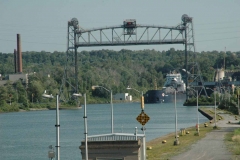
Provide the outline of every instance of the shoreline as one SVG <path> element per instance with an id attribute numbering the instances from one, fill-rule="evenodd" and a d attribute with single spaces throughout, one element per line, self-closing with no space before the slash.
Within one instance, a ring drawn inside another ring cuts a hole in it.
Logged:
<path id="1" fill-rule="evenodd" d="M 153 141 L 158 140 L 156 139 L 161 139 L 166 138 L 170 136 L 174 136 L 175 134 L 175 132 L 172 132 L 167 134 L 156 138 L 148 141 L 147 143 Z M 198 109 L 201 114 L 211 121 L 213 118 L 213 117 L 209 115 L 209 114 L 205 112 L 201 109 Z M 191 127 L 187 127 L 186 130 L 189 130 L 195 128 L 195 126 L 189 126 Z M 178 131 L 177 131 L 178 133 L 180 132 Z M 200 123 L 199 125 L 201 125 Z"/>

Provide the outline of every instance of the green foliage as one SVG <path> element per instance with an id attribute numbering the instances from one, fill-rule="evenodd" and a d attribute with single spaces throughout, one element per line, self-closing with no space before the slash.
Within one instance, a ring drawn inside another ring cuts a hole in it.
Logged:
<path id="1" fill-rule="evenodd" d="M 214 100 L 211 98 L 209 98 L 205 96 L 200 96 L 198 99 L 198 104 L 199 106 L 204 105 L 214 105 Z M 193 97 L 189 99 L 184 102 L 184 105 L 187 106 L 197 106 L 197 98 Z"/>
<path id="2" fill-rule="evenodd" d="M 171 48 L 169 50 L 160 52 L 155 50 L 137 50 L 135 51 L 123 49 L 119 51 L 108 50 L 86 51 L 82 51 L 78 53 L 79 59 L 79 72 L 78 76 L 79 82 L 79 92 L 86 93 L 90 97 L 86 98 L 88 102 L 93 102 L 97 101 L 108 102 L 110 96 L 109 93 L 103 90 L 98 90 L 92 91 L 91 86 L 94 85 L 100 85 L 112 90 L 114 94 L 128 92 L 136 96 L 138 93 L 131 91 L 127 91 L 125 87 L 130 86 L 144 92 L 151 89 L 161 88 L 165 81 L 166 74 L 173 70 L 179 70 L 185 68 L 184 59 L 185 61 L 185 55 L 184 51 Z M 8 104 L 11 102 L 18 104 L 20 108 L 27 109 L 36 107 L 40 107 L 42 103 L 50 102 L 53 100 L 45 100 L 41 97 L 45 89 L 50 94 L 56 95 L 59 91 L 60 86 L 62 82 L 62 78 L 64 73 L 64 68 L 66 61 L 66 53 L 62 52 L 56 52 L 51 53 L 43 51 L 40 52 L 28 51 L 22 53 L 23 65 L 23 73 L 29 73 L 29 80 L 28 85 L 22 83 L 20 80 L 13 84 L 9 82 L 4 86 L 0 86 L 0 101 L 4 101 Z M 226 55 L 222 52 L 213 51 L 209 52 L 196 53 L 201 72 L 205 81 L 212 81 L 214 76 L 214 69 L 221 67 L 225 56 L 226 59 L 226 68 L 231 69 L 240 69 L 239 65 L 240 61 L 240 52 L 232 53 L 228 51 Z M 13 54 L 6 54 L 0 53 L 0 73 L 2 77 L 7 79 L 7 75 L 14 73 Z M 199 98 L 200 102 L 209 103 L 213 99 L 203 99 Z M 69 59 L 68 63 L 73 63 L 75 62 Z M 70 93 L 66 90 L 64 94 L 68 95 Z M 189 102 L 194 103 L 194 100 L 189 100 Z M 71 77 L 68 81 L 74 81 Z M 9 94 L 13 95 L 12 96 L 10 101 Z"/>
<path id="3" fill-rule="evenodd" d="M 240 135 L 240 129 L 235 129 L 234 131 L 234 135 Z"/>
<path id="4" fill-rule="evenodd" d="M 240 155 L 240 129 L 235 129 L 234 132 L 227 133 L 225 136 L 225 142 L 229 151 L 233 153 L 235 155 Z"/>
<path id="5" fill-rule="evenodd" d="M 0 101 L 0 112 L 14 112 L 15 110 L 15 112 L 19 111 L 18 105 L 16 103 L 12 103 L 11 105 L 8 104 L 4 101 Z"/>
<path id="6" fill-rule="evenodd" d="M 238 110 L 238 106 L 237 91 L 236 93 L 237 89 L 234 94 L 233 92 L 231 95 L 227 94 L 223 94 L 220 99 L 220 104 L 218 106 L 219 109 L 225 110 L 230 112 L 236 115 L 240 114 L 237 112 L 239 112 Z"/>

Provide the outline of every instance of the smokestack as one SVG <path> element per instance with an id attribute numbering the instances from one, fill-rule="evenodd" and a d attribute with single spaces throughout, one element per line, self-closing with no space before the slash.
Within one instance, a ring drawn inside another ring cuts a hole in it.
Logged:
<path id="1" fill-rule="evenodd" d="M 18 71 L 17 66 L 18 66 L 17 61 L 17 51 L 18 50 L 14 49 L 14 63 L 15 73 L 19 72 Z"/>
<path id="2" fill-rule="evenodd" d="M 17 55 L 18 61 L 17 59 L 18 65 L 18 72 L 21 73 L 22 73 L 22 58 L 21 43 L 20 34 L 17 34 Z"/>

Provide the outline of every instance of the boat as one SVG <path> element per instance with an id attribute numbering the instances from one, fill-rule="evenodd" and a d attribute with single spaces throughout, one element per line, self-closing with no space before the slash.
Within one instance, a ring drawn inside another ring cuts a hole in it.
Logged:
<path id="1" fill-rule="evenodd" d="M 144 98 L 144 102 L 147 103 L 167 103 L 174 102 L 175 98 L 175 90 L 176 92 L 176 101 L 179 102 L 184 102 L 186 99 L 186 84 L 183 82 L 181 74 L 176 72 L 177 71 L 175 71 L 168 73 L 166 76 L 166 80 L 161 90 L 149 90 L 145 93 Z"/>

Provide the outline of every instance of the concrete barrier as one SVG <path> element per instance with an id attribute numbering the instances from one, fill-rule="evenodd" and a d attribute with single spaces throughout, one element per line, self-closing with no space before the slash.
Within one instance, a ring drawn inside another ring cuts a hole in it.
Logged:
<path id="1" fill-rule="evenodd" d="M 213 120 L 213 117 L 206 113 L 200 109 L 197 110 L 204 116 L 210 120 Z"/>

